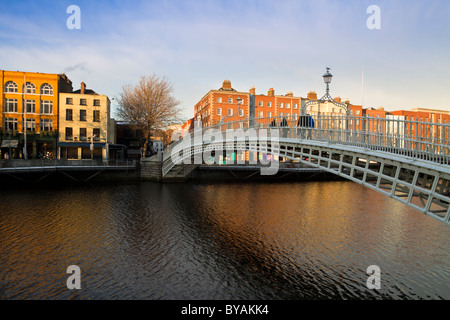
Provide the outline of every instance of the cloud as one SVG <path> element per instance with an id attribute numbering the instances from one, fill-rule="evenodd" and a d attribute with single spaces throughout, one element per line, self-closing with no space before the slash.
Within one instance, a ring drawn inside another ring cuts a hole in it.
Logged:
<path id="1" fill-rule="evenodd" d="M 404 8 L 409 2 L 380 1 L 382 12 L 382 31 L 369 31 L 366 27 L 366 9 L 370 1 L 347 1 L 345 5 L 335 1 L 192 1 L 134 1 L 123 4 L 119 2 L 81 2 L 82 30 L 68 30 L 65 25 L 66 13 L 58 7 L 58 18 L 42 24 L 43 17 L 34 19 L 5 12 L 0 14 L 0 59 L 3 68 L 56 73 L 65 72 L 74 83 L 85 82 L 96 91 L 113 97 L 118 95 L 123 85 L 135 83 L 141 75 L 156 73 L 169 78 L 188 115 L 193 113 L 193 106 L 208 90 L 219 87 L 223 79 L 228 78 L 238 90 L 247 91 L 252 84 L 263 94 L 272 86 L 279 93 L 291 91 L 303 97 L 310 90 L 321 92 L 324 86 L 321 76 L 328 65 L 335 76 L 331 87 L 333 95 L 347 97 L 354 103 L 359 103 L 361 96 L 361 66 L 365 66 L 367 83 L 365 101 L 368 106 L 389 106 L 391 102 L 396 104 L 425 107 L 429 104 L 448 108 L 448 95 L 444 88 L 450 84 L 450 65 L 448 59 L 449 41 L 437 31 L 449 34 L 449 20 L 434 21 L 430 19 L 439 8 L 414 1 L 413 9 Z M 426 27 L 417 34 L 408 31 L 408 18 L 401 15 L 405 10 L 419 20 L 423 14 Z M 45 17 L 57 15 L 49 3 Z M 413 88 L 414 94 L 408 94 L 404 87 Z M 428 93 L 428 99 L 423 96 L 419 91 Z"/>

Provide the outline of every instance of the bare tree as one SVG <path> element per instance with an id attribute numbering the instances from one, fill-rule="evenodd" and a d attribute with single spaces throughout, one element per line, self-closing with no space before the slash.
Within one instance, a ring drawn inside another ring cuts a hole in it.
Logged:
<path id="1" fill-rule="evenodd" d="M 172 85 L 165 79 L 154 74 L 147 77 L 141 77 L 139 83 L 135 86 L 128 85 L 123 87 L 123 91 L 120 95 L 118 102 L 119 106 L 118 111 L 118 115 L 121 120 L 128 122 L 134 131 L 141 131 L 144 136 L 144 157 L 152 130 L 165 130 L 169 124 L 178 120 L 181 110 L 178 106 L 179 102 L 174 98 Z"/>

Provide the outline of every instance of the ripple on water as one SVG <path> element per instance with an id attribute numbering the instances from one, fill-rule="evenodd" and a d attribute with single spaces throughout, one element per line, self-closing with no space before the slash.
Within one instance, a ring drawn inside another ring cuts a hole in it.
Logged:
<path id="1" fill-rule="evenodd" d="M 23 192 L 12 190 L 2 192 L 2 204 L 8 209 L 0 212 L 0 266 L 3 276 L 0 282 L 0 298 L 5 299 L 381 299 L 450 299 L 449 228 L 387 197 L 350 182 L 307 182 L 309 183 L 187 184 L 164 185 L 149 183 L 130 185 L 91 186 Z M 82 290 L 75 293 L 66 289 L 66 268 L 74 263 L 82 269 Z M 366 289 L 367 269 L 371 265 L 378 265 L 382 273 L 382 288 L 378 291 Z"/>

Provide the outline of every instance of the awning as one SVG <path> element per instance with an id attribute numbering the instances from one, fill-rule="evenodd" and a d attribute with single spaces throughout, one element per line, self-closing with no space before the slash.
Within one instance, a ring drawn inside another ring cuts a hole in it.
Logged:
<path id="1" fill-rule="evenodd" d="M 1 148 L 7 148 L 11 147 L 12 148 L 17 148 L 18 146 L 18 142 L 20 141 L 16 140 L 3 140 L 2 143 Z"/>

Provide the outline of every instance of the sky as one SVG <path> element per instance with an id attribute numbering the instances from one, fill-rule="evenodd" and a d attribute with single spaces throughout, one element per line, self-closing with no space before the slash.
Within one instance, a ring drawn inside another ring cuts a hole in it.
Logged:
<path id="1" fill-rule="evenodd" d="M 376 108 L 383 107 L 387 110 L 408 110 L 417 107 L 450 110 L 450 1 L 446 0 L 341 0 L 271 0 L 170 0 L 124 1 L 26 0 L 20 1 L 0 0 L 0 70 L 13 70 L 50 73 L 65 73 L 73 82 L 74 90 L 79 89 L 81 81 L 98 93 L 117 99 L 125 85 L 136 85 L 141 76 L 156 74 L 167 79 L 173 85 L 174 95 L 180 102 L 185 120 L 193 116 L 194 106 L 209 90 L 220 88 L 224 79 L 230 80 L 234 89 L 247 92 L 254 85 L 257 94 L 267 94 L 268 88 L 274 88 L 277 95 L 291 91 L 297 96 L 305 97 L 309 91 L 316 91 L 319 97 L 326 94 L 322 76 L 328 66 L 333 76 L 330 91 L 331 96 L 349 99 L 351 103 Z M 73 11 L 66 12 L 71 4 L 80 8 L 80 29 L 69 29 L 66 21 L 73 19 Z M 379 16 L 368 10 L 371 5 L 379 6 Z M 379 29 L 369 29 L 367 21 L 379 23 Z M 113 111 L 117 102 L 112 100 Z"/>

